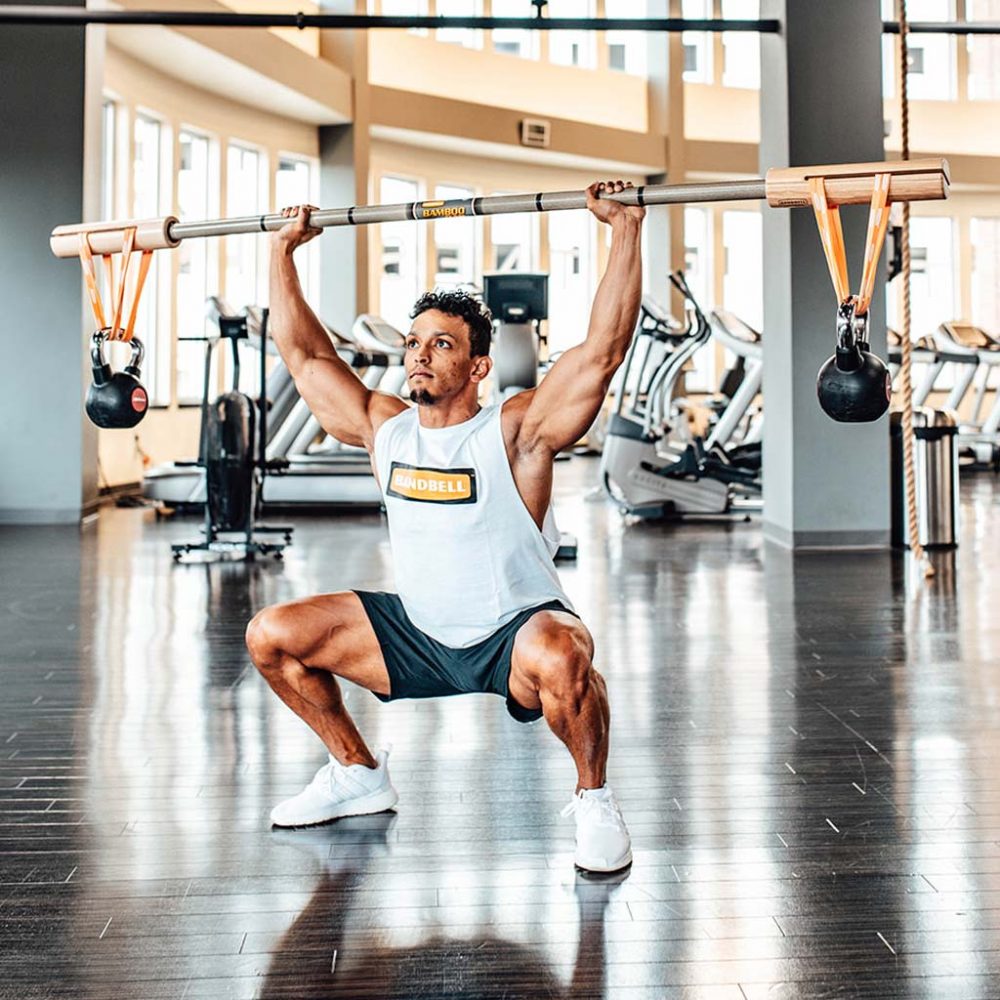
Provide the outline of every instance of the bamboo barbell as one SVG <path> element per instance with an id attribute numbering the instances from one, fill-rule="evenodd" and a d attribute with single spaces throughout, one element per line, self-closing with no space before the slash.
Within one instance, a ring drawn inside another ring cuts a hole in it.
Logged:
<path id="1" fill-rule="evenodd" d="M 811 205 L 810 179 L 823 177 L 829 205 L 869 204 L 877 174 L 890 174 L 889 201 L 941 200 L 947 197 L 950 181 L 948 162 L 942 158 L 919 160 L 842 164 L 770 169 L 764 179 L 642 186 L 600 196 L 627 205 L 655 205 L 766 199 L 770 207 L 803 207 Z M 55 257 L 70 258 L 80 255 L 81 237 L 85 237 L 93 255 L 121 253 L 125 232 L 135 228 L 134 251 L 174 248 L 184 239 L 268 232 L 279 229 L 289 221 L 279 213 L 185 223 L 172 216 L 149 220 L 123 220 L 59 226 L 51 232 L 50 245 Z M 488 196 L 448 201 L 433 201 L 315 210 L 311 215 L 311 224 L 320 228 L 365 225 L 392 222 L 580 209 L 586 208 L 586 191 L 564 191 L 544 193 Z"/>

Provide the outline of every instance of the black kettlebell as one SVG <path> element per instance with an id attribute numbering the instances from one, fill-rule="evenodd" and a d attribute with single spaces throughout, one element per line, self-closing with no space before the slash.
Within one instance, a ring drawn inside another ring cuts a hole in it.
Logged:
<path id="1" fill-rule="evenodd" d="M 855 313 L 856 300 L 852 297 L 839 306 L 837 317 L 837 351 L 820 369 L 817 380 L 817 392 L 820 404 L 825 413 L 838 422 L 871 422 L 882 416 L 888 410 L 891 394 L 891 376 L 885 363 L 871 351 L 868 339 L 868 314 L 859 315 Z"/>
<path id="2" fill-rule="evenodd" d="M 148 397 L 145 389 L 139 381 L 144 353 L 144 347 L 138 338 L 133 337 L 130 343 L 132 354 L 128 365 L 120 372 L 113 372 L 105 357 L 104 346 L 110 332 L 106 329 L 95 332 L 91 342 L 91 356 L 93 372 L 93 383 L 88 390 L 85 407 L 88 416 L 96 426 L 104 428 L 130 428 L 136 426 L 144 417 L 148 407 Z"/>

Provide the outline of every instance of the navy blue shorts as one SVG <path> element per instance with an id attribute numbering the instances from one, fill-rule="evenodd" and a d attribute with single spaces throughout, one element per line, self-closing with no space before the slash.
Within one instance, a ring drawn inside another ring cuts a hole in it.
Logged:
<path id="1" fill-rule="evenodd" d="M 457 649 L 444 645 L 419 630 L 409 619 L 397 593 L 354 591 L 361 601 L 379 642 L 390 680 L 390 695 L 374 694 L 384 702 L 408 698 L 427 698 L 469 693 L 493 693 L 504 697 L 509 714 L 519 722 L 532 722 L 542 717 L 542 710 L 524 708 L 512 698 L 509 691 L 512 650 L 518 630 L 537 612 L 549 610 L 564 611 L 578 617 L 559 601 L 551 601 L 523 611 L 491 635 L 474 645 Z"/>

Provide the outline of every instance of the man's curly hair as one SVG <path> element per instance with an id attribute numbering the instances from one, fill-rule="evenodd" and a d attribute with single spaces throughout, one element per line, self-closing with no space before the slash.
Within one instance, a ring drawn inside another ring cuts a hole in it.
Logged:
<path id="1" fill-rule="evenodd" d="M 469 331 L 470 353 L 472 357 L 489 355 L 492 331 L 492 314 L 484 302 L 470 293 L 460 290 L 436 290 L 425 293 L 418 299 L 410 313 L 411 320 L 428 310 L 436 310 L 450 316 L 458 317 L 465 321 Z"/>

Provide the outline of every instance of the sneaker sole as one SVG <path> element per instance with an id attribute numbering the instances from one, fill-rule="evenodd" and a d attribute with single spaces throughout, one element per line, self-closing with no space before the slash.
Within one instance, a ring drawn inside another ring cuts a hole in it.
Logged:
<path id="1" fill-rule="evenodd" d="M 369 815 L 384 812 L 393 808 L 398 803 L 398 795 L 395 790 L 390 788 L 381 792 L 350 801 L 343 804 L 344 808 L 325 815 L 324 817 L 306 822 L 279 822 L 272 820 L 272 827 L 280 829 L 301 829 L 326 825 L 340 819 L 352 816 Z"/>
<path id="2" fill-rule="evenodd" d="M 605 874 L 621 871 L 630 866 L 633 861 L 631 850 L 623 857 L 623 858 L 609 866 L 585 863 L 578 859 L 574 859 L 575 867 L 585 872 Z"/>

